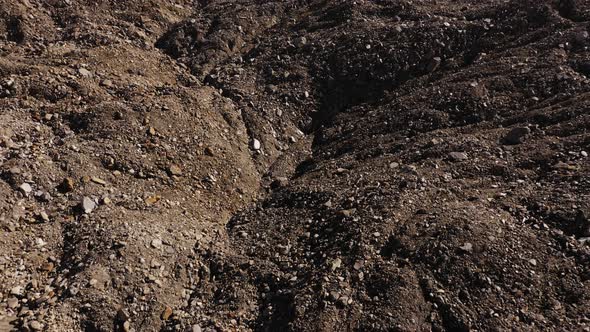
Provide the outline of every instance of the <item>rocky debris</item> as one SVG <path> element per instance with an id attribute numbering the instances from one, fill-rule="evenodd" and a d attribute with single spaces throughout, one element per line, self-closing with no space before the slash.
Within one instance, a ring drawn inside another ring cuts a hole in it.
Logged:
<path id="1" fill-rule="evenodd" d="M 3 306 L 0 322 L 10 319 L 15 327 L 30 331 L 33 320 L 43 325 L 41 330 L 146 331 L 292 331 L 485 330 L 491 325 L 499 329 L 584 331 L 588 329 L 588 233 L 586 207 L 589 186 L 587 160 L 588 33 L 583 23 L 590 17 L 582 1 L 354 1 L 161 1 L 34 1 L 2 1 L 0 20 L 0 102 L 1 106 L 0 155 L 3 198 L 0 202 L 0 290 Z M 505 140 L 515 128 L 532 128 L 509 143 Z M 84 213 L 84 196 L 92 201 L 92 214 Z M 27 195 L 19 186 L 25 182 L 32 187 Z"/>
<path id="2" fill-rule="evenodd" d="M 105 79 L 101 81 L 100 85 L 106 88 L 110 88 L 113 87 L 113 82 L 109 79 Z"/>
<path id="3" fill-rule="evenodd" d="M 162 247 L 162 243 L 163 244 L 161 239 L 153 239 L 150 244 L 154 248 L 159 249 Z"/>
<path id="4" fill-rule="evenodd" d="M 19 307 L 19 300 L 17 298 L 13 297 L 9 298 L 8 298 L 7 302 L 8 308 L 14 309 Z"/>
<path id="5" fill-rule="evenodd" d="M 168 171 L 171 176 L 180 176 L 184 173 L 182 173 L 182 169 L 177 165 L 174 164 L 170 166 Z"/>
<path id="6" fill-rule="evenodd" d="M 145 204 L 149 206 L 150 206 L 158 202 L 161 198 L 161 196 L 157 195 L 150 195 L 144 199 Z"/>
<path id="7" fill-rule="evenodd" d="M 96 207 L 96 204 L 94 200 L 90 198 L 85 196 L 80 204 L 81 211 L 85 214 L 89 214 L 93 212 Z"/>
<path id="8" fill-rule="evenodd" d="M 79 67 L 78 72 L 82 77 L 87 78 L 91 78 L 93 76 L 92 72 L 91 72 L 85 68 L 80 68 Z"/>
<path id="9" fill-rule="evenodd" d="M 261 149 L 261 142 L 257 139 L 253 139 L 252 142 L 252 149 L 257 151 Z"/>
<path id="10" fill-rule="evenodd" d="M 20 185 L 19 188 L 24 195 L 28 196 L 32 191 L 33 190 L 30 184 L 26 183 L 24 183 Z"/>
<path id="11" fill-rule="evenodd" d="M 90 181 L 94 182 L 94 183 L 102 185 L 106 185 L 107 184 L 106 181 L 103 180 L 97 177 L 93 176 L 90 179 Z"/>
<path id="12" fill-rule="evenodd" d="M 523 143 L 524 139 L 529 135 L 531 131 L 529 127 L 518 127 L 511 129 L 503 138 L 503 140 L 504 144 L 511 145 L 515 145 Z"/>
<path id="13" fill-rule="evenodd" d="M 467 252 L 472 252 L 473 250 L 473 245 L 471 243 L 467 242 L 461 246 L 459 247 L 462 251 Z"/>
<path id="14" fill-rule="evenodd" d="M 469 158 L 467 154 L 463 152 L 452 152 L 450 153 L 449 154 L 449 158 L 453 161 L 458 162 L 468 160 Z"/>
<path id="15" fill-rule="evenodd" d="M 168 306 L 167 305 L 161 315 L 162 320 L 168 320 L 172 316 L 173 310 Z"/>
<path id="16" fill-rule="evenodd" d="M 41 211 L 39 214 L 39 216 L 41 220 L 41 221 L 45 222 L 49 222 L 50 220 L 49 216 L 45 211 Z"/>
<path id="17" fill-rule="evenodd" d="M 329 263 L 330 270 L 333 271 L 334 271 L 340 268 L 342 263 L 341 259 L 339 258 L 337 258 L 333 260 Z"/>
<path id="18" fill-rule="evenodd" d="M 213 157 L 215 156 L 215 154 L 214 150 L 210 147 L 206 147 L 204 151 L 204 154 L 208 156 Z"/>
<path id="19" fill-rule="evenodd" d="M 68 177 L 64 179 L 63 179 L 58 188 L 62 193 L 65 193 L 70 192 L 74 190 L 74 181 L 72 178 Z"/>
<path id="20" fill-rule="evenodd" d="M 10 290 L 10 294 L 13 295 L 22 295 L 23 291 L 23 288 L 20 286 L 16 286 L 14 287 Z"/>
<path id="21" fill-rule="evenodd" d="M 41 331 L 43 329 L 43 325 L 37 321 L 32 321 L 29 323 L 29 327 L 34 331 Z"/>

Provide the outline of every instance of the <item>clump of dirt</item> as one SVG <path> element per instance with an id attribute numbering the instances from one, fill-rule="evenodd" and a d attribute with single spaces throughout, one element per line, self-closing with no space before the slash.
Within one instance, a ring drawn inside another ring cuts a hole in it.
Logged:
<path id="1" fill-rule="evenodd" d="M 0 103 L 1 107 L 0 156 L 0 224 L 2 231 L 0 266 L 0 329 L 98 331 L 228 331 L 233 330 L 292 331 L 460 331 L 506 329 L 541 330 L 589 330 L 590 236 L 589 173 L 590 36 L 589 1 L 397 1 L 147 1 L 61 1 L 0 2 Z"/>

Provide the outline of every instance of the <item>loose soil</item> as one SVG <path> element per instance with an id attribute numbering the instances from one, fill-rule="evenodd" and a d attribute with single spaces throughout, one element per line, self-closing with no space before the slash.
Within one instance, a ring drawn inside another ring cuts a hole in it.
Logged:
<path id="1" fill-rule="evenodd" d="M 83 0 L 0 0 L 0 331 L 536 331 L 590 331 L 590 0 L 457 0 L 453 1 L 367 0 L 197 0 L 95 1 Z"/>

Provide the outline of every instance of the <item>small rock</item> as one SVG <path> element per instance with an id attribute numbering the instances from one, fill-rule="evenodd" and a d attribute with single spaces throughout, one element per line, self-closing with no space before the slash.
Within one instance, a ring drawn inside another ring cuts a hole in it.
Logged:
<path id="1" fill-rule="evenodd" d="M 81 206 L 82 211 L 86 214 L 90 214 L 96 207 L 96 203 L 90 198 L 85 196 L 82 201 Z"/>
<path id="2" fill-rule="evenodd" d="M 340 258 L 335 258 L 337 259 L 332 260 L 329 265 L 331 270 L 331 271 L 335 271 L 337 269 L 341 267 L 342 262 Z"/>
<path id="3" fill-rule="evenodd" d="M 182 175 L 182 171 L 180 167 L 177 165 L 174 164 L 169 167 L 169 172 L 171 176 L 180 176 Z"/>
<path id="4" fill-rule="evenodd" d="M 12 288 L 10 292 L 11 295 L 22 295 L 23 289 L 21 286 L 16 286 Z"/>
<path id="5" fill-rule="evenodd" d="M 585 151 L 581 151 L 581 156 L 586 157 L 588 157 L 588 153 Z"/>
<path id="6" fill-rule="evenodd" d="M 161 316 L 162 320 L 168 320 L 171 316 L 173 312 L 172 310 L 173 309 L 168 306 L 166 306 L 166 307 L 162 313 Z"/>
<path id="7" fill-rule="evenodd" d="M 462 152 L 452 152 L 448 154 L 450 155 L 449 156 L 452 161 L 463 161 L 468 159 L 468 157 L 466 153 Z"/>
<path id="8" fill-rule="evenodd" d="M 65 178 L 61 183 L 58 188 L 62 193 L 65 193 L 70 192 L 74 190 L 74 181 L 72 178 L 68 177 L 69 178 Z"/>
<path id="9" fill-rule="evenodd" d="M 529 262 L 531 265 L 536 266 L 537 264 L 537 260 L 535 259 L 530 259 Z"/>
<path id="10" fill-rule="evenodd" d="M 194 332 L 202 332 L 202 330 L 200 326 L 201 325 L 193 325 L 191 331 Z"/>
<path id="11" fill-rule="evenodd" d="M 131 329 L 130 323 L 129 321 L 125 321 L 123 324 L 123 329 L 125 332 L 129 332 Z"/>
<path id="12" fill-rule="evenodd" d="M 82 77 L 88 78 L 92 77 L 92 73 L 88 70 L 84 68 L 80 68 L 79 67 L 78 72 Z"/>
<path id="13" fill-rule="evenodd" d="M 462 251 L 467 252 L 471 252 L 473 249 L 473 245 L 471 243 L 467 242 L 465 243 L 463 243 L 465 244 L 459 247 Z"/>
<path id="14" fill-rule="evenodd" d="M 34 196 L 41 201 L 46 202 L 47 202 L 51 201 L 52 197 L 51 196 L 48 192 L 40 190 L 39 190 L 34 193 Z"/>
<path id="15" fill-rule="evenodd" d="M 261 148 L 261 142 L 257 139 L 253 139 L 252 144 L 252 148 L 255 150 L 260 150 Z"/>
<path id="16" fill-rule="evenodd" d="M 503 139 L 503 143 L 507 145 L 512 145 L 521 144 L 526 136 L 530 134 L 531 131 L 529 127 L 516 127 L 511 130 L 505 135 Z"/>
<path id="17" fill-rule="evenodd" d="M 45 211 L 41 211 L 39 215 L 42 221 L 46 222 L 50 222 L 48 221 L 50 220 L 48 215 Z"/>
<path id="18" fill-rule="evenodd" d="M 358 271 L 359 270 L 364 266 L 364 262 L 362 261 L 356 261 L 353 267 L 354 269 Z"/>
<path id="19" fill-rule="evenodd" d="M 51 262 L 47 262 L 41 265 L 41 270 L 44 271 L 49 272 L 53 271 L 54 267 L 54 263 Z"/>
<path id="20" fill-rule="evenodd" d="M 45 246 L 47 244 L 42 238 L 38 238 L 35 240 L 36 246 L 40 248 Z"/>
<path id="21" fill-rule="evenodd" d="M 347 209 L 339 211 L 340 212 L 338 213 L 344 217 L 350 217 L 354 215 L 356 211 L 356 209 L 354 208 L 352 209 Z"/>
<path id="22" fill-rule="evenodd" d="M 209 156 L 213 156 L 215 155 L 214 150 L 210 147 L 206 147 L 204 151 L 205 155 Z"/>
<path id="23" fill-rule="evenodd" d="M 150 206 L 158 202 L 161 198 L 161 196 L 157 195 L 152 195 L 145 198 L 144 203 L 145 201 L 146 205 Z"/>
<path id="24" fill-rule="evenodd" d="M 302 47 L 306 45 L 307 44 L 307 40 L 306 37 L 302 37 L 304 36 L 297 38 L 294 41 L 294 45 L 298 47 Z"/>
<path id="25" fill-rule="evenodd" d="M 43 329 L 43 325 L 37 321 L 34 320 L 29 323 L 29 327 L 33 330 L 35 331 L 39 331 Z"/>
<path id="26" fill-rule="evenodd" d="M 150 267 L 153 268 L 160 268 L 161 265 L 162 264 L 155 259 L 152 259 L 150 263 Z"/>
<path id="27" fill-rule="evenodd" d="M 338 299 L 337 303 L 343 306 L 347 306 L 349 303 L 349 298 L 346 296 L 340 296 Z"/>
<path id="28" fill-rule="evenodd" d="M 93 278 L 93 280 L 92 278 L 89 282 L 89 286 L 95 286 L 98 282 L 98 280 Z"/>
<path id="29" fill-rule="evenodd" d="M 330 299 L 333 301 L 339 300 L 338 299 L 340 296 L 341 295 L 337 292 L 335 291 L 331 291 L 329 295 L 330 295 Z"/>
<path id="30" fill-rule="evenodd" d="M 348 169 L 339 167 L 340 168 L 337 168 L 335 173 L 338 174 L 343 174 L 348 172 Z"/>
<path id="31" fill-rule="evenodd" d="M 151 242 L 151 246 L 154 248 L 159 249 L 160 247 L 161 249 L 162 243 L 163 245 L 162 240 L 158 239 L 153 239 Z"/>
<path id="32" fill-rule="evenodd" d="M 17 308 L 19 306 L 19 302 L 17 298 L 13 297 L 9 298 L 8 297 L 7 303 L 8 307 L 12 309 Z"/>
<path id="33" fill-rule="evenodd" d="M 106 185 L 106 181 L 103 180 L 97 177 L 94 177 L 94 176 L 90 178 L 91 181 L 98 184 L 105 185 Z"/>
<path id="34" fill-rule="evenodd" d="M 32 188 L 30 184 L 26 183 L 24 183 L 20 185 L 19 188 L 23 194 L 27 195 L 31 193 L 32 192 Z"/>
<path id="35" fill-rule="evenodd" d="M 393 162 L 389 164 L 389 168 L 391 169 L 395 169 L 399 167 L 400 166 L 399 163 L 395 162 Z"/>
<path id="36" fill-rule="evenodd" d="M 113 82 L 111 80 L 107 79 L 106 79 L 102 81 L 101 81 L 100 85 L 104 87 L 109 88 L 113 86 Z"/>

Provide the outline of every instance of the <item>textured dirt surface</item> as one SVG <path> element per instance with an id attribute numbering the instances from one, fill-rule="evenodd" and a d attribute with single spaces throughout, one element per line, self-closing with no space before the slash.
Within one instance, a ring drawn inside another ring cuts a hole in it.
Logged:
<path id="1" fill-rule="evenodd" d="M 172 1 L 0 0 L 0 331 L 577 331 L 590 331 L 590 13 L 589 0 L 517 1 L 288 0 L 284 1 L 231 0 Z"/>

